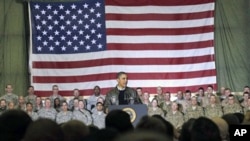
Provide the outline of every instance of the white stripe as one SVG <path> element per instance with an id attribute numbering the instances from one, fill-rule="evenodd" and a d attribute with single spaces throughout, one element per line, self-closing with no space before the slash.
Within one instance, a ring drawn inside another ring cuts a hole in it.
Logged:
<path id="1" fill-rule="evenodd" d="M 165 35 L 159 36 L 145 36 L 147 35 L 141 36 L 130 36 L 108 35 L 107 38 L 107 43 L 188 43 L 193 42 L 204 41 L 213 40 L 214 38 L 214 33 L 212 32 L 208 32 L 210 33 L 196 34 L 186 35 L 182 35 L 164 36 Z"/>
<path id="2" fill-rule="evenodd" d="M 190 20 L 186 20 L 168 21 L 158 21 L 160 20 L 154 21 L 130 21 L 112 20 L 107 20 L 106 23 L 106 27 L 107 29 L 111 28 L 115 28 L 124 29 L 122 28 L 129 29 L 136 29 L 155 28 L 162 28 L 166 29 L 175 28 L 182 28 L 199 27 L 213 25 L 214 25 L 214 18 L 212 17 L 210 18 L 198 19 Z"/>
<path id="3" fill-rule="evenodd" d="M 32 69 L 32 72 L 33 76 L 74 76 L 89 75 L 93 74 L 110 73 L 116 73 L 121 71 L 121 70 L 126 72 L 129 73 L 160 73 L 165 72 L 163 73 L 182 72 L 188 72 L 206 70 L 211 70 L 215 69 L 215 63 L 213 62 L 206 62 L 204 63 L 175 65 L 112 65 L 100 66 L 81 68 L 76 68 L 56 69 Z"/>
<path id="4" fill-rule="evenodd" d="M 92 52 L 90 53 L 68 54 L 66 55 L 64 54 L 57 55 L 49 54 L 34 54 L 30 56 L 33 58 L 33 61 L 50 61 L 48 62 L 54 61 L 58 62 L 77 61 L 81 61 L 92 60 L 110 58 L 160 58 L 179 58 L 192 57 L 208 55 L 214 55 L 214 47 L 209 47 L 205 48 L 196 49 L 178 50 L 167 50 L 159 51 L 161 50 L 154 51 L 156 50 L 134 51 L 126 51 L 128 50 L 120 51 L 113 50 L 111 51 Z"/>
<path id="5" fill-rule="evenodd" d="M 208 11 L 214 10 L 214 3 L 208 3 L 204 4 L 191 5 L 183 6 L 135 6 L 131 7 L 127 6 L 105 6 L 105 11 L 108 15 L 110 13 L 119 14 L 148 14 L 146 13 L 155 14 L 168 14 L 187 13 L 194 13 Z"/>
<path id="6" fill-rule="evenodd" d="M 189 79 L 185 79 L 167 80 L 128 80 L 128 86 L 133 87 L 156 87 L 160 86 L 165 87 L 176 87 L 183 86 L 183 87 L 187 86 L 191 86 L 208 84 L 212 84 L 216 83 L 216 78 L 215 76 L 211 76 L 209 77 L 193 78 Z M 59 90 L 72 90 L 76 88 L 81 89 L 93 89 L 94 86 L 98 85 L 102 88 L 108 88 L 113 87 L 118 83 L 114 80 L 107 80 L 103 81 L 96 81 L 80 83 L 64 83 L 58 84 L 59 88 Z M 40 91 L 38 90 L 50 91 L 51 89 L 52 84 L 48 83 L 45 84 L 37 83 L 32 84 L 35 86 L 36 90 Z"/>

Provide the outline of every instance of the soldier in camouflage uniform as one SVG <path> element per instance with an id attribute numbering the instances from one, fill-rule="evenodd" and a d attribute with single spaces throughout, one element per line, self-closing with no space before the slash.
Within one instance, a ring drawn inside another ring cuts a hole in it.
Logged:
<path id="1" fill-rule="evenodd" d="M 160 104 L 160 106 L 164 112 L 165 114 L 171 111 L 171 106 L 172 102 L 170 101 L 171 97 L 171 93 L 170 92 L 166 92 L 164 95 L 165 99 L 165 101 Z"/>
<path id="2" fill-rule="evenodd" d="M 151 107 L 152 106 L 150 101 L 149 98 L 150 96 L 148 92 L 144 92 L 143 95 L 142 103 L 148 106 L 149 107 Z"/>
<path id="3" fill-rule="evenodd" d="M 7 106 L 6 101 L 5 99 L 1 99 L 0 102 L 0 115 L 7 110 Z"/>
<path id="4" fill-rule="evenodd" d="M 37 112 L 41 109 L 43 108 L 42 100 L 41 97 L 37 96 L 36 99 L 35 105 L 33 105 L 33 111 Z"/>
<path id="5" fill-rule="evenodd" d="M 191 104 L 191 91 L 189 90 L 187 90 L 185 91 L 184 100 L 182 104 L 182 111 L 185 115 L 186 112 L 186 110 Z"/>
<path id="6" fill-rule="evenodd" d="M 248 99 L 250 95 L 248 92 L 244 92 L 243 95 L 243 102 L 242 100 L 241 105 L 244 109 L 244 107 L 248 106 Z"/>
<path id="7" fill-rule="evenodd" d="M 156 92 L 157 90 L 157 95 L 155 95 L 155 97 L 158 101 L 159 103 L 163 103 L 161 102 L 165 101 L 164 98 L 163 90 L 162 87 L 158 86 L 160 87 L 157 87 Z"/>
<path id="8" fill-rule="evenodd" d="M 148 114 L 149 116 L 156 115 L 162 115 L 160 116 L 164 117 L 164 113 L 162 109 L 158 106 L 158 100 L 155 98 L 154 98 L 151 103 L 152 105 L 152 107 L 148 107 Z"/>
<path id="9" fill-rule="evenodd" d="M 35 106 L 36 101 L 36 97 L 37 97 L 34 93 L 34 87 L 33 86 L 29 86 L 28 89 L 28 94 L 25 98 L 25 102 L 27 103 L 28 102 L 32 103 L 33 106 Z"/>
<path id="10" fill-rule="evenodd" d="M 195 96 L 194 95 L 191 99 L 191 105 L 188 107 L 187 107 L 185 115 L 185 121 L 187 121 L 192 118 L 199 118 L 200 116 L 204 116 L 204 112 L 202 107 L 198 105 L 197 101 L 197 97 Z"/>
<path id="11" fill-rule="evenodd" d="M 62 102 L 61 110 L 62 109 L 56 116 L 56 121 L 59 125 L 60 124 L 64 123 L 72 119 L 73 115 L 71 111 L 68 111 L 68 105 L 66 101 Z"/>
<path id="12" fill-rule="evenodd" d="M 235 98 L 234 95 L 230 94 L 228 97 L 228 102 L 223 108 L 224 114 L 233 113 L 238 113 L 238 112 L 242 113 L 242 107 L 238 104 L 240 103 L 235 102 Z"/>
<path id="13" fill-rule="evenodd" d="M 26 105 L 26 113 L 30 116 L 33 121 L 37 120 L 38 118 L 38 114 L 37 113 L 33 111 L 33 106 L 31 102 L 27 102 Z"/>
<path id="14" fill-rule="evenodd" d="M 51 96 L 49 97 L 51 101 L 51 104 L 54 105 L 54 101 L 57 97 L 58 99 L 59 97 L 60 103 L 66 100 L 59 94 L 59 87 L 57 85 L 53 85 L 52 88 L 52 92 L 53 92 Z"/>
<path id="15" fill-rule="evenodd" d="M 244 107 L 244 113 L 245 115 L 247 111 L 250 111 L 250 97 L 248 97 L 247 105 Z"/>
<path id="16" fill-rule="evenodd" d="M 88 111 L 84 108 L 84 103 L 81 99 L 79 102 L 78 108 L 79 106 L 79 110 L 75 110 L 73 111 L 73 115 L 72 119 L 78 120 L 82 122 L 87 125 L 93 124 L 92 123 L 92 118 L 90 112 Z"/>
<path id="17" fill-rule="evenodd" d="M 56 117 L 57 111 L 52 107 L 51 106 L 51 102 L 50 98 L 46 98 L 45 101 L 45 107 L 44 107 L 38 111 L 38 114 L 40 118 L 47 118 L 53 120 L 54 122 Z"/>
<path id="18" fill-rule="evenodd" d="M 93 122 L 94 125 L 100 129 L 105 128 L 105 121 L 106 115 L 103 110 L 104 108 L 103 103 L 99 102 L 97 102 L 95 109 L 97 109 L 97 110 L 96 112 L 92 114 Z"/>
<path id="19" fill-rule="evenodd" d="M 210 103 L 209 105 L 205 107 L 205 116 L 209 118 L 220 117 L 222 117 L 223 113 L 222 111 L 222 107 L 219 103 L 219 99 L 214 95 L 211 95 L 210 98 Z"/>
<path id="20" fill-rule="evenodd" d="M 23 96 L 18 96 L 18 100 L 17 109 L 19 109 L 25 111 L 26 111 L 26 103 Z"/>
<path id="21" fill-rule="evenodd" d="M 182 114 L 179 110 L 179 104 L 176 102 L 172 102 L 171 107 L 171 111 L 167 113 L 167 114 L 165 118 L 165 119 L 171 123 L 172 123 L 173 126 L 177 129 L 181 129 L 182 126 L 184 122 L 184 117 L 183 112 Z"/>
<path id="22" fill-rule="evenodd" d="M 7 103 L 7 104 L 12 101 L 16 106 L 18 100 L 18 96 L 17 95 L 12 93 L 13 91 L 12 85 L 8 84 L 7 86 L 6 84 L 5 92 L 6 90 L 6 94 L 1 97 L 0 99 L 5 99 Z"/>

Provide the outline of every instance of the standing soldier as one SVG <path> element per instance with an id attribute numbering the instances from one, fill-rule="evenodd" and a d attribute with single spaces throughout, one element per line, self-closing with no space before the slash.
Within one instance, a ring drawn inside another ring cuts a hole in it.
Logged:
<path id="1" fill-rule="evenodd" d="M 171 99 L 171 93 L 170 92 L 166 92 L 164 95 L 164 99 L 165 98 L 164 102 L 161 103 L 160 106 L 161 107 L 165 114 L 169 112 L 170 112 L 171 108 L 171 105 L 172 103 L 170 99 Z"/>
<path id="2" fill-rule="evenodd" d="M 1 97 L 0 99 L 5 99 L 8 105 L 9 102 L 13 102 L 14 104 L 15 105 L 16 105 L 18 100 L 18 96 L 15 94 L 13 94 L 13 89 L 11 84 L 7 84 L 9 85 L 6 85 L 5 92 L 6 90 L 6 94 Z"/>
<path id="3" fill-rule="evenodd" d="M 222 111 L 222 107 L 219 103 L 219 99 L 214 95 L 212 94 L 210 97 L 210 103 L 209 105 L 205 107 L 205 116 L 212 119 L 212 118 L 217 117 L 222 117 L 223 113 Z"/>
<path id="4" fill-rule="evenodd" d="M 32 103 L 33 106 L 35 106 L 36 102 L 36 97 L 37 97 L 34 93 L 34 87 L 33 86 L 29 86 L 28 89 L 28 94 L 25 98 L 25 102 L 29 102 Z"/>

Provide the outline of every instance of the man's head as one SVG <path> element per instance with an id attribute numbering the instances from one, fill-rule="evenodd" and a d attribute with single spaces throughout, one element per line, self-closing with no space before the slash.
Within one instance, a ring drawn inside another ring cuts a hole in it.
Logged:
<path id="1" fill-rule="evenodd" d="M 243 90 L 243 92 L 247 92 L 250 93 L 250 87 L 249 86 L 245 86 Z"/>
<path id="2" fill-rule="evenodd" d="M 67 111 L 68 109 L 67 110 L 68 106 L 68 105 L 66 101 L 63 101 L 62 104 L 61 109 L 62 107 L 62 111 Z"/>
<path id="3" fill-rule="evenodd" d="M 46 98 L 45 103 L 45 108 L 51 108 L 51 100 L 48 98 Z"/>
<path id="4" fill-rule="evenodd" d="M 33 110 L 33 106 L 32 103 L 28 102 L 26 104 L 26 109 L 29 113 L 30 112 Z"/>
<path id="5" fill-rule="evenodd" d="M 74 89 L 73 91 L 73 95 L 75 98 L 79 97 L 80 94 L 79 89 Z"/>
<path id="6" fill-rule="evenodd" d="M 141 87 L 137 87 L 136 90 L 138 95 L 141 96 L 143 95 L 142 88 Z"/>
<path id="7" fill-rule="evenodd" d="M 11 84 L 7 84 L 5 89 L 6 93 L 12 93 L 13 91 L 12 85 Z"/>
<path id="8" fill-rule="evenodd" d="M 52 88 L 53 94 L 58 94 L 59 90 L 59 89 L 58 85 L 53 85 Z"/>
<path id="9" fill-rule="evenodd" d="M 34 94 L 34 86 L 29 86 L 28 89 L 28 93 L 29 95 Z"/>
<path id="10" fill-rule="evenodd" d="M 94 92 L 95 96 L 99 96 L 100 94 L 100 87 L 99 86 L 95 86 L 94 88 Z"/>
<path id="11" fill-rule="evenodd" d="M 117 77 L 118 87 L 125 88 L 127 86 L 128 80 L 127 74 L 124 72 L 119 72 L 118 74 L 117 72 Z"/>
<path id="12" fill-rule="evenodd" d="M 162 95 L 163 93 L 162 87 L 159 86 L 159 88 L 158 86 L 156 90 L 158 95 Z"/>
<path id="13" fill-rule="evenodd" d="M 18 99 L 18 103 L 20 104 L 24 104 L 25 102 L 24 97 L 23 96 L 19 96 Z"/>
<path id="14" fill-rule="evenodd" d="M 103 103 L 99 102 L 97 102 L 96 107 L 97 111 L 103 111 Z"/>
<path id="15" fill-rule="evenodd" d="M 230 104 L 230 105 L 235 103 L 235 100 L 234 95 L 230 94 L 228 97 L 228 104 Z"/>
<path id="16" fill-rule="evenodd" d="M 207 92 L 208 94 L 212 94 L 213 92 L 213 86 L 212 85 L 208 85 L 207 88 Z"/>
<path id="17" fill-rule="evenodd" d="M 5 108 L 7 105 L 6 104 L 6 100 L 5 99 L 1 99 L 0 102 L 0 106 L 1 108 Z"/>

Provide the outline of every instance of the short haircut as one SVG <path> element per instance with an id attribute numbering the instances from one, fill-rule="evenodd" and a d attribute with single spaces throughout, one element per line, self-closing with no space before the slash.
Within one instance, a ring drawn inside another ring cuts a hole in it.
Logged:
<path id="1" fill-rule="evenodd" d="M 207 88 L 209 87 L 213 89 L 213 86 L 212 85 L 208 85 Z"/>
<path id="2" fill-rule="evenodd" d="M 120 72 L 118 72 L 116 78 L 118 78 L 122 75 L 126 75 L 126 73 L 122 71 Z"/>
<path id="3" fill-rule="evenodd" d="M 26 105 L 27 107 L 27 105 L 31 105 L 33 108 L 33 104 L 31 102 L 27 102 Z"/>
<path id="4" fill-rule="evenodd" d="M 96 106 L 99 104 L 102 104 L 100 105 L 104 106 L 104 104 L 100 102 L 98 102 L 97 101 Z"/>

